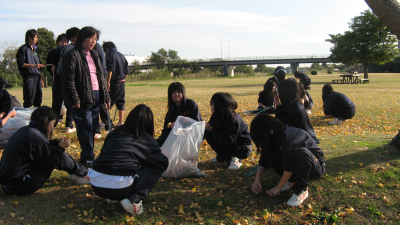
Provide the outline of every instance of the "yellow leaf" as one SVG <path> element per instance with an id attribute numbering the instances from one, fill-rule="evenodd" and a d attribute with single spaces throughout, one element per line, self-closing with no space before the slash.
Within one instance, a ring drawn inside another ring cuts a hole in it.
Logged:
<path id="1" fill-rule="evenodd" d="M 231 209 L 231 208 L 227 206 L 226 209 L 227 207 L 227 211 L 228 213 Z"/>
<path id="2" fill-rule="evenodd" d="M 11 218 L 14 218 L 15 216 L 15 214 L 13 213 L 11 213 Z"/>
<path id="3" fill-rule="evenodd" d="M 347 208 L 345 209 L 348 214 L 350 214 L 354 212 L 354 208 L 350 207 L 351 208 Z"/>
<path id="4" fill-rule="evenodd" d="M 88 212 L 87 211 L 83 211 L 84 216 L 88 216 Z"/>
<path id="5" fill-rule="evenodd" d="M 199 221 L 203 221 L 203 219 L 200 214 L 199 212 L 195 211 L 196 216 Z"/>
<path id="6" fill-rule="evenodd" d="M 14 206 L 15 205 L 18 205 L 20 203 L 16 201 L 13 201 Z"/>
<path id="7" fill-rule="evenodd" d="M 69 208 L 73 208 L 75 206 L 73 205 L 75 204 L 72 203 L 68 204 L 68 206 Z"/>
<path id="8" fill-rule="evenodd" d="M 185 214 L 183 210 L 183 205 L 182 203 L 179 207 L 179 209 L 178 213 L 181 214 Z"/>
<path id="9" fill-rule="evenodd" d="M 229 218 L 232 218 L 232 215 L 229 213 L 228 212 L 225 216 Z"/>
<path id="10" fill-rule="evenodd" d="M 363 163 L 359 163 L 359 167 L 362 168 L 363 167 Z"/>
<path id="11" fill-rule="evenodd" d="M 383 187 L 385 186 L 381 183 L 379 183 L 378 185 L 379 187 Z"/>
<path id="12" fill-rule="evenodd" d="M 220 201 L 217 205 L 217 206 L 221 206 L 222 205 L 222 201 Z"/>
<path id="13" fill-rule="evenodd" d="M 384 201 L 387 205 L 390 201 L 386 196 L 383 196 Z"/>
<path id="14" fill-rule="evenodd" d="M 196 192 L 196 188 L 194 188 L 193 187 L 192 192 Z"/>
<path id="15" fill-rule="evenodd" d="M 338 213 L 338 216 L 342 217 L 346 215 L 346 212 L 342 212 Z"/>

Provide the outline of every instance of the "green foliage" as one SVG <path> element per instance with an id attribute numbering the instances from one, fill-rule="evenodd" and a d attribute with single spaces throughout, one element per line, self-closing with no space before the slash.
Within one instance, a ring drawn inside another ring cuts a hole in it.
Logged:
<path id="1" fill-rule="evenodd" d="M 133 66 L 130 70 L 131 70 L 130 72 L 134 74 L 139 74 L 141 70 L 141 66 L 138 60 L 136 60 L 130 65 Z"/>
<path id="2" fill-rule="evenodd" d="M 370 10 L 366 10 L 359 16 L 354 17 L 349 24 L 350 31 L 347 31 L 342 34 L 329 34 L 330 38 L 325 40 L 335 45 L 331 49 L 331 54 L 329 58 L 334 62 L 340 62 L 349 65 L 354 65 L 357 63 L 363 63 L 367 69 L 368 64 L 375 63 L 381 64 L 392 60 L 398 53 L 395 44 L 396 40 L 386 27 Z"/>
<path id="3" fill-rule="evenodd" d="M 0 76 L 8 79 L 8 83 L 10 84 L 22 86 L 22 78 L 19 74 L 19 72 L 16 61 L 16 56 L 18 49 L 17 44 L 12 42 L 3 42 L 1 43 L 0 44 Z"/>
<path id="4" fill-rule="evenodd" d="M 178 56 L 178 52 L 170 49 L 167 52 L 163 47 L 156 52 L 152 52 L 149 60 L 150 62 L 155 64 L 157 69 L 161 69 L 165 67 L 166 65 L 167 64 L 171 64 L 167 66 L 169 67 L 168 68 L 171 73 L 173 70 L 171 63 L 175 64 L 179 64 L 181 61 L 180 57 Z"/>
<path id="5" fill-rule="evenodd" d="M 39 34 L 39 39 L 37 44 L 39 57 L 42 64 L 46 64 L 45 60 L 47 59 L 47 56 L 49 52 L 57 47 L 54 36 L 53 32 L 48 30 L 45 28 L 38 28 L 37 30 Z M 41 71 L 44 75 L 45 87 L 49 86 L 47 84 L 52 82 L 52 78 L 51 76 L 45 68 L 44 67 Z"/>
<path id="6" fill-rule="evenodd" d="M 235 73 L 244 73 L 250 76 L 254 76 L 255 74 L 255 73 L 252 66 L 250 64 L 249 66 L 245 65 L 238 65 L 237 67 L 236 65 L 235 71 L 234 69 Z"/>

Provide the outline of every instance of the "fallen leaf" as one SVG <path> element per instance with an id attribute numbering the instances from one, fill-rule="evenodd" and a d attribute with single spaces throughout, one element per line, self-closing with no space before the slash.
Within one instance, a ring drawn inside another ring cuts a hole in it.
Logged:
<path id="1" fill-rule="evenodd" d="M 221 206 L 222 205 L 222 201 L 221 200 L 218 204 L 217 202 L 217 206 Z"/>
<path id="2" fill-rule="evenodd" d="M 359 167 L 362 168 L 363 167 L 363 163 L 359 163 Z"/>
<path id="3" fill-rule="evenodd" d="M 14 218 L 16 215 L 13 213 L 9 213 L 11 214 L 11 218 Z"/>
<path id="4" fill-rule="evenodd" d="M 69 208 L 73 208 L 75 206 L 73 205 L 75 204 L 72 203 L 68 204 L 68 206 Z"/>
<path id="5" fill-rule="evenodd" d="M 346 215 L 346 212 L 339 212 L 338 215 L 340 217 L 342 217 Z"/>
<path id="6" fill-rule="evenodd" d="M 185 214 L 183 210 L 183 205 L 182 203 L 179 207 L 179 209 L 178 213 L 181 214 Z"/>

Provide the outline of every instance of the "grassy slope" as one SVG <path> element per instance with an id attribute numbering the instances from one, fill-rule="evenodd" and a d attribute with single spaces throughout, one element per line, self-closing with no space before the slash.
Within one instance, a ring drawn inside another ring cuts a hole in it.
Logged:
<path id="1" fill-rule="evenodd" d="M 342 214 L 352 207 L 355 211 L 343 217 L 344 223 L 399 223 L 399 176 L 400 152 L 387 145 L 390 140 L 399 129 L 398 104 L 400 78 L 399 74 L 370 74 L 370 84 L 335 84 L 334 89 L 349 96 L 357 106 L 356 117 L 340 126 L 329 126 L 322 113 L 321 89 L 324 84 L 338 78 L 340 74 L 312 76 L 312 95 L 315 103 L 311 119 L 317 134 L 321 140 L 320 146 L 326 153 L 327 174 L 324 178 L 312 182 L 310 188 L 310 196 L 300 208 L 286 208 L 285 203 L 292 193 L 286 192 L 275 198 L 268 197 L 265 192 L 280 180 L 270 169 L 263 182 L 263 193 L 257 196 L 249 191 L 254 178 L 246 178 L 241 175 L 257 165 L 258 156 L 254 153 L 239 171 L 227 171 L 224 165 L 211 163 L 207 160 L 215 155 L 208 145 L 203 145 L 200 152 L 199 168 L 208 175 L 204 178 L 173 180 L 162 179 L 144 203 L 145 212 L 142 216 L 129 217 L 119 204 L 109 205 L 95 195 L 89 186 L 76 186 L 75 182 L 66 180 L 66 172 L 55 171 L 43 188 L 31 196 L 19 197 L 9 197 L 0 191 L 0 223 L 82 223 L 86 222 L 105 223 L 139 223 L 143 224 L 168 223 L 198 223 L 198 214 L 205 224 L 262 223 L 266 221 L 285 223 L 297 223 L 308 222 L 324 216 L 332 221 L 335 217 L 334 211 L 341 207 Z M 248 78 L 224 78 L 189 80 L 179 80 L 185 85 L 188 98 L 192 98 L 198 103 L 204 119 L 210 118 L 209 100 L 214 92 L 223 91 L 231 93 L 239 104 L 238 113 L 256 108 L 258 94 L 267 78 L 263 77 L 250 77 Z M 167 87 L 172 80 L 126 84 L 126 109 L 132 109 L 136 104 L 144 103 L 152 107 L 155 117 L 156 135 L 159 135 L 166 111 L 166 101 Z M 75 157 L 79 157 L 79 144 L 76 139 L 76 135 L 72 135 L 73 145 L 67 152 Z M 51 105 L 51 88 L 44 89 L 43 105 Z M 22 88 L 14 88 L 10 92 L 22 101 Z M 99 153 L 105 134 L 96 144 L 95 152 Z M 56 129 L 56 137 L 63 135 L 63 126 Z M 241 114 L 246 122 L 250 123 L 252 116 Z M 183 207 L 184 215 L 178 213 L 180 206 Z M 114 108 L 111 113 L 113 118 Z"/>

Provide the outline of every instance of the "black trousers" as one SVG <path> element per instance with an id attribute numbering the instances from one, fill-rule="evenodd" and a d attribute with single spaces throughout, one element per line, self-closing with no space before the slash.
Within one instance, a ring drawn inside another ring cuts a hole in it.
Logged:
<path id="1" fill-rule="evenodd" d="M 251 142 L 247 143 L 239 143 L 235 142 L 231 145 L 227 146 L 221 146 L 217 144 L 208 131 L 205 131 L 205 137 L 208 143 L 211 147 L 217 154 L 217 161 L 220 162 L 226 161 L 230 161 L 232 157 L 236 157 L 240 159 L 245 159 L 249 157 L 252 151 L 252 146 Z"/>
<path id="2" fill-rule="evenodd" d="M 118 110 L 125 110 L 125 82 L 116 82 L 110 84 L 110 91 L 111 105 L 110 109 L 115 104 Z"/>
<path id="3" fill-rule="evenodd" d="M 79 176 L 84 176 L 88 173 L 85 167 L 79 164 L 67 154 L 65 152 L 59 157 L 53 154 L 52 164 L 48 171 L 44 171 L 37 167 L 34 168 L 26 173 L 25 177 L 11 185 L 2 185 L 2 188 L 5 193 L 11 195 L 23 196 L 32 194 L 42 187 L 44 183 L 48 180 L 51 174 L 54 169 L 62 170 L 67 172 L 70 174 L 75 174 Z"/>
<path id="4" fill-rule="evenodd" d="M 24 99 L 23 106 L 25 108 L 29 108 L 33 105 L 34 107 L 38 107 L 41 106 L 42 100 L 42 94 L 41 79 L 39 75 L 37 77 L 33 78 L 28 78 L 24 77 L 23 80 L 23 101 Z"/>
<path id="5" fill-rule="evenodd" d="M 68 105 L 65 105 L 66 109 L 66 116 L 65 125 L 66 129 L 67 127 L 72 129 L 74 127 L 73 124 L 74 119 L 72 106 Z"/>
<path id="6" fill-rule="evenodd" d="M 295 183 L 293 187 L 293 192 L 298 195 L 309 186 L 309 180 L 319 179 L 325 172 L 325 163 L 319 160 L 306 148 L 297 148 L 295 152 L 295 160 L 294 171 L 289 181 L 290 182 Z M 282 167 L 275 166 L 273 168 L 278 175 L 282 176 L 284 171 Z"/>
<path id="7" fill-rule="evenodd" d="M 307 87 L 311 84 L 311 80 L 309 79 L 305 80 L 302 80 L 300 81 L 303 85 L 305 89 L 305 90 L 310 89 Z"/>
<path id="8" fill-rule="evenodd" d="M 108 112 L 105 104 L 100 104 L 100 117 L 101 121 L 105 124 L 105 130 L 109 130 L 113 128 L 114 126 Z M 100 130 L 100 126 L 98 126 L 97 130 L 96 128 L 96 133 L 101 133 Z"/>
<path id="9" fill-rule="evenodd" d="M 99 196 L 103 198 L 114 200 L 121 200 L 126 198 L 132 203 L 138 203 L 143 200 L 147 197 L 149 193 L 159 180 L 161 177 L 162 171 L 159 171 L 151 167 L 147 167 L 143 166 L 136 175 L 139 175 L 135 179 L 132 185 L 128 187 L 120 189 L 113 189 L 103 188 L 97 187 L 92 185 L 93 191 Z"/>
<path id="10" fill-rule="evenodd" d="M 60 119 L 62 119 L 62 115 L 61 117 L 60 114 L 62 108 L 63 100 L 63 91 L 61 83 L 61 78 L 59 75 L 55 75 L 54 78 L 54 80 L 52 84 L 52 109 L 56 111 L 57 115 L 59 115 L 60 117 Z"/>
<path id="11" fill-rule="evenodd" d="M 336 106 L 332 107 L 331 114 L 332 116 L 337 118 L 340 119 L 350 119 L 354 117 L 356 110 L 355 108 L 344 109 L 339 107 L 335 105 Z"/>

